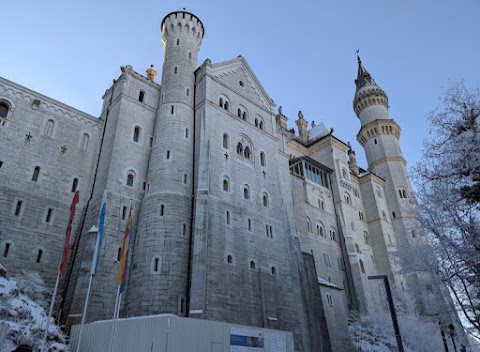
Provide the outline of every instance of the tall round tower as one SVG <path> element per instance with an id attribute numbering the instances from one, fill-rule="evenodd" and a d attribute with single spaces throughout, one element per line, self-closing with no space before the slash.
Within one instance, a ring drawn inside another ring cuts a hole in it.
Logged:
<path id="1" fill-rule="evenodd" d="M 364 147 L 368 165 L 368 170 L 379 176 L 385 180 L 384 190 L 388 206 L 389 217 L 383 218 L 382 228 L 391 222 L 393 229 L 394 246 L 399 249 L 407 249 L 416 244 L 420 237 L 414 233 L 419 227 L 418 221 L 415 217 L 414 205 L 410 198 L 413 192 L 408 176 L 406 166 L 400 147 L 400 127 L 388 114 L 388 98 L 386 94 L 376 83 L 358 58 L 358 73 L 355 81 L 356 89 L 353 104 L 354 110 L 361 122 L 361 128 L 357 135 L 358 142 Z M 406 284 L 411 288 L 417 285 L 416 275 L 408 275 L 403 278 L 398 273 L 395 277 L 397 287 L 402 287 Z M 411 311 L 415 310 L 422 311 L 422 304 L 421 297 L 411 297 L 406 300 L 407 308 Z M 391 247 L 389 251 L 396 252 Z M 388 256 L 395 256 L 391 252 Z M 388 231 L 386 226 L 383 231 Z M 378 220 L 381 221 L 380 214 Z"/>
<path id="2" fill-rule="evenodd" d="M 150 156 L 145 194 L 141 207 L 134 247 L 126 304 L 127 316 L 161 313 L 185 314 L 189 280 L 189 264 L 190 250 L 193 183 L 194 137 L 194 98 L 195 74 L 198 54 L 204 34 L 203 24 L 194 14 L 183 11 L 169 13 L 163 20 L 161 26 L 164 56 L 161 85 L 161 95 L 155 123 L 152 147 Z"/>

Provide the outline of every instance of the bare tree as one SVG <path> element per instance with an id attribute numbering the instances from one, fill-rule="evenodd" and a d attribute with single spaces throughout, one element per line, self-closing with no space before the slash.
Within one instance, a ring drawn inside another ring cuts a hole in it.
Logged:
<path id="1" fill-rule="evenodd" d="M 431 125 L 430 138 L 425 141 L 422 161 L 414 167 L 419 205 L 419 217 L 433 246 L 438 263 L 437 274 L 446 284 L 451 292 L 456 307 L 468 321 L 472 330 L 476 336 L 480 336 L 480 125 L 480 90 L 468 90 L 463 83 L 454 83 L 444 92 L 438 108 L 429 114 L 429 118 Z"/>

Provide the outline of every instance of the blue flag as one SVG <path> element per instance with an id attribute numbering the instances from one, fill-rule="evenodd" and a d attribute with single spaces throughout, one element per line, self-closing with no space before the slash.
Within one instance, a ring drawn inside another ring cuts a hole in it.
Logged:
<path id="1" fill-rule="evenodd" d="M 99 255 L 102 244 L 104 232 L 104 227 L 106 214 L 107 204 L 107 194 L 105 190 L 104 194 L 101 207 L 99 218 L 99 223 L 97 236 L 97 246 L 96 246 L 94 259 L 95 263 L 92 267 L 91 275 L 94 276 L 96 275 L 98 264 L 99 259 Z"/>

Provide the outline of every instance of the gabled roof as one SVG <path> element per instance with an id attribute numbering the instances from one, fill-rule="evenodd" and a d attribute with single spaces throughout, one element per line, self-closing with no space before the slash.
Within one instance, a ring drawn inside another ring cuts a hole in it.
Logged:
<path id="1" fill-rule="evenodd" d="M 275 107 L 275 103 L 269 96 L 253 71 L 247 61 L 243 56 L 239 55 L 239 56 L 233 59 L 217 63 L 211 65 L 210 70 L 212 77 L 220 77 L 226 74 L 232 73 L 241 69 L 242 69 L 250 80 L 252 85 L 256 91 L 258 96 L 267 104 L 271 107 Z"/>

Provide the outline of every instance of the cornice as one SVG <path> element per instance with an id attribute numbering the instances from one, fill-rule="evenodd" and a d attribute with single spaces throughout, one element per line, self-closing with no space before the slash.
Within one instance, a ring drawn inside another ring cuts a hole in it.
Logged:
<path id="1" fill-rule="evenodd" d="M 361 127 L 361 128 L 356 137 L 358 142 L 363 146 L 370 139 L 380 135 L 394 135 L 398 139 L 400 139 L 401 129 L 399 125 L 392 119 L 378 119 Z"/>
<path id="2" fill-rule="evenodd" d="M 101 129 L 102 121 L 95 117 L 48 97 L 12 82 L 0 77 L 0 87 L 5 93 L 9 93 L 13 96 L 18 96 L 22 99 L 27 100 L 30 104 L 35 100 L 40 100 L 39 108 L 41 106 L 45 110 L 68 118 L 75 121 L 95 128 L 99 130 Z"/>
<path id="3" fill-rule="evenodd" d="M 406 167 L 407 163 L 406 160 L 401 156 L 389 156 L 391 157 L 387 157 L 377 160 L 370 164 L 368 169 L 371 170 L 375 167 L 383 163 L 388 162 L 400 162 L 404 164 Z"/>

